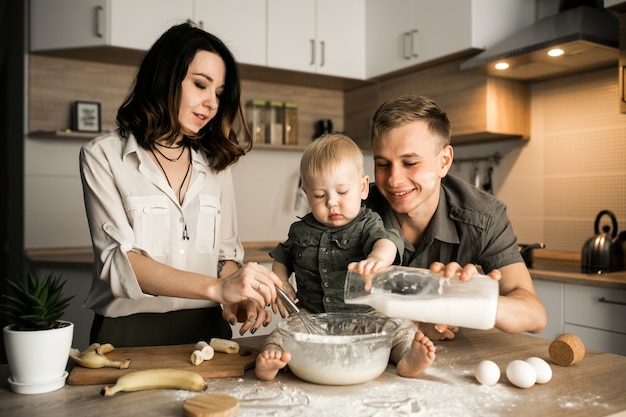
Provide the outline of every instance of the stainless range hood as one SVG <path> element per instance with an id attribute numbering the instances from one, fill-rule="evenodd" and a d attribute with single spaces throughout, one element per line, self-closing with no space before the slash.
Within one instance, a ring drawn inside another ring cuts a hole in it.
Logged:
<path id="1" fill-rule="evenodd" d="M 618 18 L 610 12 L 600 8 L 583 5 L 560 11 L 556 14 L 539 20 L 463 63 L 460 69 L 494 76 L 525 81 L 546 79 L 558 76 L 616 64 L 618 59 Z M 549 56 L 548 52 L 556 48 L 561 49 L 563 54 L 555 57 Z M 508 64 L 508 69 L 496 70 L 496 64 Z"/>

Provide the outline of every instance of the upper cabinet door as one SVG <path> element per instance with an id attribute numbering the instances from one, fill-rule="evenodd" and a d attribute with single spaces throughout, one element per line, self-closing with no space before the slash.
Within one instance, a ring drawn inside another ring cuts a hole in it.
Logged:
<path id="1" fill-rule="evenodd" d="M 147 51 L 163 32 L 173 25 L 192 18 L 193 8 L 192 0 L 173 1 L 167 0 L 31 0 L 31 51 L 79 48 L 97 46 L 112 46 Z"/>
<path id="2" fill-rule="evenodd" d="M 110 45 L 140 50 L 148 50 L 164 32 L 172 26 L 193 19 L 193 0 L 178 0 L 174 1 L 168 0 L 109 0 L 110 8 Z"/>
<path id="3" fill-rule="evenodd" d="M 275 68 L 309 72 L 314 72 L 316 67 L 317 47 L 315 25 L 315 0 L 267 0 L 267 36 L 268 66 Z"/>
<path id="4" fill-rule="evenodd" d="M 436 0 L 395 0 L 392 5 L 376 0 L 367 0 L 366 11 L 366 77 L 374 77 L 413 66 L 462 53 L 468 54 L 483 50 L 516 31 L 532 23 L 534 19 L 534 3 L 527 0 Z"/>
<path id="5" fill-rule="evenodd" d="M 317 0 L 316 15 L 316 22 L 317 56 L 316 61 L 318 73 L 357 79 L 365 79 L 365 2 L 361 0 Z"/>
<path id="6" fill-rule="evenodd" d="M 378 0 L 367 0 L 366 7 L 366 39 L 365 43 L 366 59 L 366 72 L 368 77 L 388 73 L 414 64 L 413 49 L 411 43 L 415 38 L 411 14 L 413 0 L 395 0 L 391 3 Z"/>
<path id="7" fill-rule="evenodd" d="M 360 79 L 364 78 L 364 45 L 365 31 L 364 0 L 343 0 L 339 2 L 331 0 L 267 0 L 268 67 L 318 73 L 329 75 Z"/>
<path id="8" fill-rule="evenodd" d="M 31 50 L 34 51 L 106 45 L 108 2 L 105 0 L 59 0 L 55 1 L 45 0 L 31 0 L 30 14 Z"/>
<path id="9" fill-rule="evenodd" d="M 239 63 L 264 66 L 267 64 L 266 33 L 267 29 L 266 14 L 266 0 L 195 0 L 195 11 L 194 15 L 197 23 L 207 31 L 221 39 L 229 48 Z"/>

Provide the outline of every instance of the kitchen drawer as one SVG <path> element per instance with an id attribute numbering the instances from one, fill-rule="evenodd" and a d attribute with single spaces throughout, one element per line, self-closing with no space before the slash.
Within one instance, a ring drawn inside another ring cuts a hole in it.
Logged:
<path id="1" fill-rule="evenodd" d="M 554 339 L 563 333 L 563 283 L 557 282 L 538 280 L 533 280 L 535 290 L 546 311 L 547 317 L 547 324 L 545 328 L 542 332 L 536 334 L 528 333 L 527 334 L 547 339 Z"/>
<path id="2" fill-rule="evenodd" d="M 597 329 L 626 334 L 626 291 L 622 290 L 568 284 L 564 286 L 564 320 L 566 324 L 580 325 Z"/>
<path id="3" fill-rule="evenodd" d="M 591 349 L 626 356 L 626 334 L 617 333 L 613 332 L 595 329 L 587 327 L 568 324 L 564 324 L 564 333 L 572 333 L 579 337 L 587 350 Z"/>

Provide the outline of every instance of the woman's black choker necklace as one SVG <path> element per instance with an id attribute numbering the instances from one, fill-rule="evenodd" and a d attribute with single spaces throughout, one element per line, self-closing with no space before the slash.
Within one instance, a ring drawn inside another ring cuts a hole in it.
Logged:
<path id="1" fill-rule="evenodd" d="M 169 149 L 177 149 L 182 147 L 183 145 L 184 147 L 184 142 L 182 141 L 180 142 L 176 145 L 169 145 L 160 143 L 155 141 L 154 143 L 157 147 L 158 146 Z"/>
<path id="2" fill-rule="evenodd" d="M 153 148 L 160 154 L 160 155 L 166 159 L 171 162 L 176 162 L 181 158 L 185 151 L 185 147 L 181 144 L 180 146 L 174 147 L 168 147 L 167 145 L 168 148 L 173 149 L 182 148 L 180 153 L 177 157 L 173 158 L 171 158 L 167 156 L 156 147 Z M 155 144 L 159 145 L 159 144 L 155 142 Z M 165 145 L 160 145 L 163 146 Z"/>

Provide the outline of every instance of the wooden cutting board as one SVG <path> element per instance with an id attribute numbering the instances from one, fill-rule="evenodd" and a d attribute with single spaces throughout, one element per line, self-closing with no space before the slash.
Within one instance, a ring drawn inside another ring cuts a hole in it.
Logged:
<path id="1" fill-rule="evenodd" d="M 215 352 L 214 358 L 196 366 L 191 363 L 190 356 L 194 349 L 194 344 L 182 345 L 146 347 L 117 348 L 105 355 L 110 359 L 115 360 L 131 359 L 130 367 L 126 369 L 104 368 L 92 369 L 74 366 L 69 375 L 66 383 L 73 385 L 108 384 L 116 382 L 118 378 L 126 373 L 139 370 L 159 368 L 172 368 L 188 370 L 195 372 L 206 378 L 238 377 L 243 376 L 246 370 L 254 367 L 258 349 L 241 346 L 238 354 L 230 354 Z"/>

